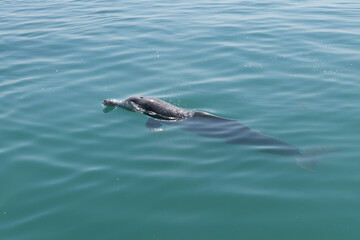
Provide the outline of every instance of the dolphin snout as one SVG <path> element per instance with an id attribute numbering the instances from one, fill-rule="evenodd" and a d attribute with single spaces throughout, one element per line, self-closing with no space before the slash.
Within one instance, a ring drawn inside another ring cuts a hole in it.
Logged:
<path id="1" fill-rule="evenodd" d="M 105 106 L 117 106 L 119 104 L 118 101 L 119 100 L 111 99 L 104 99 L 102 104 Z"/>
<path id="2" fill-rule="evenodd" d="M 107 107 L 119 107 L 124 109 L 130 111 L 134 112 L 135 110 L 134 111 L 133 107 L 129 101 L 127 100 L 123 101 L 125 100 L 109 99 L 105 99 L 102 104 Z"/>

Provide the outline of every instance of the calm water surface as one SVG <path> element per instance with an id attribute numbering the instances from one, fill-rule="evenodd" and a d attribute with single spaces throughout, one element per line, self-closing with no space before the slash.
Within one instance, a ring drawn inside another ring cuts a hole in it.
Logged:
<path id="1" fill-rule="evenodd" d="M 51 1 L 29 0 L 19 1 L 1 0 L 0 8 L 0 239 L 258 239 L 360 239 L 360 163 L 360 108 L 360 4 L 356 1 L 286 1 L 282 0 L 260 1 L 122 1 L 99 0 L 95 1 Z M 310 172 L 297 167 L 295 158 L 262 153 L 250 146 L 231 145 L 170 127 L 161 132 L 151 132 L 145 128 L 146 116 L 117 109 L 105 115 L 101 103 L 104 98 L 125 98 L 133 95 L 141 95 L 157 97 L 184 108 L 202 110 L 224 117 L 236 119 L 246 125 L 306 150 L 316 146 L 339 147 L 341 151 L 319 156 L 316 171 Z"/>

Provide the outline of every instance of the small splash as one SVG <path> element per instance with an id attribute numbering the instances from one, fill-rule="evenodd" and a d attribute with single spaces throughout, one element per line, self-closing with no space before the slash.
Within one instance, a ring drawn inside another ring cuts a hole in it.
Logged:
<path id="1" fill-rule="evenodd" d="M 334 83 L 338 81 L 337 80 L 335 77 L 336 76 L 338 71 L 336 70 L 324 70 L 323 73 L 323 77 L 326 82 Z"/>

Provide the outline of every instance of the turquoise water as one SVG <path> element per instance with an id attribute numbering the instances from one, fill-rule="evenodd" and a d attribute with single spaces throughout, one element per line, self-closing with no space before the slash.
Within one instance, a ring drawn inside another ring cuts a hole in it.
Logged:
<path id="1" fill-rule="evenodd" d="M 360 100 L 360 4 L 356 1 L 209 1 L 76 1 L 2 0 L 0 4 L 0 165 L 0 239 L 14 240 L 27 239 L 325 239 L 360 239 L 360 183 L 359 166 Z M 183 108 L 202 110 L 224 117 L 235 119 L 250 127 L 304 149 L 320 146 L 341 148 L 338 152 L 317 156 L 317 168 L 312 172 L 297 167 L 295 158 L 261 153 L 250 146 L 232 145 L 170 127 L 160 132 L 151 132 L 145 126 L 146 116 L 119 109 L 104 114 L 101 103 L 104 98 L 126 98 L 133 95 L 142 95 L 160 98 Z"/>

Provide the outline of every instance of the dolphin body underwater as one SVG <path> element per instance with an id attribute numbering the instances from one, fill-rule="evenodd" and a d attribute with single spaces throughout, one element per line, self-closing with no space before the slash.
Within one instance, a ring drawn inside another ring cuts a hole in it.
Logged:
<path id="1" fill-rule="evenodd" d="M 295 157 L 299 166 L 308 170 L 313 170 L 316 163 L 314 157 L 321 154 L 336 151 L 336 149 L 323 147 L 317 148 L 313 148 L 308 151 L 302 151 L 298 148 L 273 137 L 265 135 L 256 130 L 251 129 L 235 120 L 220 117 L 201 111 L 190 111 L 183 109 L 161 100 L 150 97 L 134 96 L 125 100 L 107 99 L 102 102 L 105 107 L 104 112 L 110 111 L 118 107 L 134 112 L 138 112 L 150 116 L 145 125 L 152 130 L 161 130 L 162 124 L 178 126 L 183 129 L 206 137 L 223 139 L 227 143 L 231 144 L 250 145 L 257 146 L 261 152 L 291 156 Z"/>

